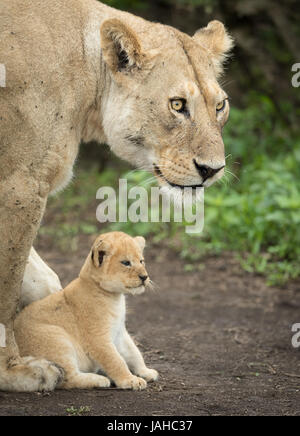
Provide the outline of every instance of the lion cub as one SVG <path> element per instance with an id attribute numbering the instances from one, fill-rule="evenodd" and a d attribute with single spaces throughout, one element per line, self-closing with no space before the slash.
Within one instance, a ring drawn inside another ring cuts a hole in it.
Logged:
<path id="1" fill-rule="evenodd" d="M 147 368 L 141 354 L 125 328 L 125 294 L 142 294 L 150 281 L 144 265 L 143 251 L 146 241 L 141 237 L 133 238 L 123 233 L 115 232 L 102 235 L 95 242 L 78 278 L 61 291 L 42 300 L 31 304 L 20 313 L 15 322 L 15 333 L 21 356 L 33 356 L 50 360 L 61 366 L 65 372 L 65 378 L 58 388 L 69 389 L 75 388 L 79 389 L 102 388 L 110 386 L 110 378 L 119 388 L 126 389 L 141 390 L 146 388 L 148 382 L 157 380 L 158 374 L 155 370 Z M 100 372 L 108 377 L 96 374 Z"/>

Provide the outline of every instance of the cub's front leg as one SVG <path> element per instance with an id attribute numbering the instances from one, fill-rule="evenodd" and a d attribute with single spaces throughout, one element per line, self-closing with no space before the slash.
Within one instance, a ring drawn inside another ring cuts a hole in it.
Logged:
<path id="1" fill-rule="evenodd" d="M 101 368 L 105 373 L 116 385 L 118 387 L 122 389 L 143 390 L 147 388 L 147 382 L 142 378 L 136 376 L 131 373 L 125 361 L 118 351 L 114 344 L 110 342 L 103 342 L 103 338 L 99 338 L 98 344 L 93 344 L 89 353 L 94 360 L 99 364 Z"/>
<path id="2" fill-rule="evenodd" d="M 149 369 L 145 364 L 143 357 L 141 353 L 131 337 L 127 331 L 128 330 L 124 330 L 123 337 L 120 346 L 120 352 L 123 357 L 127 363 L 129 367 L 133 372 L 133 373 L 149 382 L 155 381 L 158 379 L 159 375 L 157 371 L 153 369 Z"/>

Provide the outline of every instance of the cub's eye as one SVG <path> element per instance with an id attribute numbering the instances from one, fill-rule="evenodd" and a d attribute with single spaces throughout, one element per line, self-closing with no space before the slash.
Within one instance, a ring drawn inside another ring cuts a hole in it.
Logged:
<path id="1" fill-rule="evenodd" d="M 217 112 L 221 112 L 225 109 L 227 100 L 226 99 L 224 100 L 218 104 L 217 104 L 216 108 Z"/>
<path id="2" fill-rule="evenodd" d="M 141 260 L 140 262 L 141 264 L 145 264 L 145 260 Z"/>
<path id="3" fill-rule="evenodd" d="M 186 109 L 186 100 L 184 99 L 174 99 L 170 101 L 171 105 L 171 108 L 175 111 L 181 113 L 185 111 Z"/>
<path id="4" fill-rule="evenodd" d="M 122 261 L 121 264 L 127 267 L 131 266 L 131 262 L 129 261 Z"/>

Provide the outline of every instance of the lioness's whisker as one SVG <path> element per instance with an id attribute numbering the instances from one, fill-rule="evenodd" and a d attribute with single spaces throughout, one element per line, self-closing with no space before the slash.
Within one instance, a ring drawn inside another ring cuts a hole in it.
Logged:
<path id="1" fill-rule="evenodd" d="M 241 180 L 237 177 L 239 176 L 237 176 L 232 172 L 227 169 L 225 171 L 231 175 L 239 181 Z"/>
<path id="2" fill-rule="evenodd" d="M 152 184 L 153 182 L 157 182 L 157 177 L 155 176 L 151 177 L 153 178 L 148 179 L 140 184 L 143 186 L 146 186 Z"/>

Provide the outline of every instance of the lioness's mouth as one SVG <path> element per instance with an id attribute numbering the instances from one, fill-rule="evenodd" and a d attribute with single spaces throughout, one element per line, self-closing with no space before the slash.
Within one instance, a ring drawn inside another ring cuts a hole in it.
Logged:
<path id="1" fill-rule="evenodd" d="M 180 185 L 169 181 L 164 175 L 158 166 L 159 165 L 154 164 L 154 172 L 156 176 L 157 176 L 166 182 L 172 187 L 179 188 L 183 190 L 186 188 L 190 188 L 195 189 L 200 188 L 204 188 L 203 184 L 195 185 Z"/>

